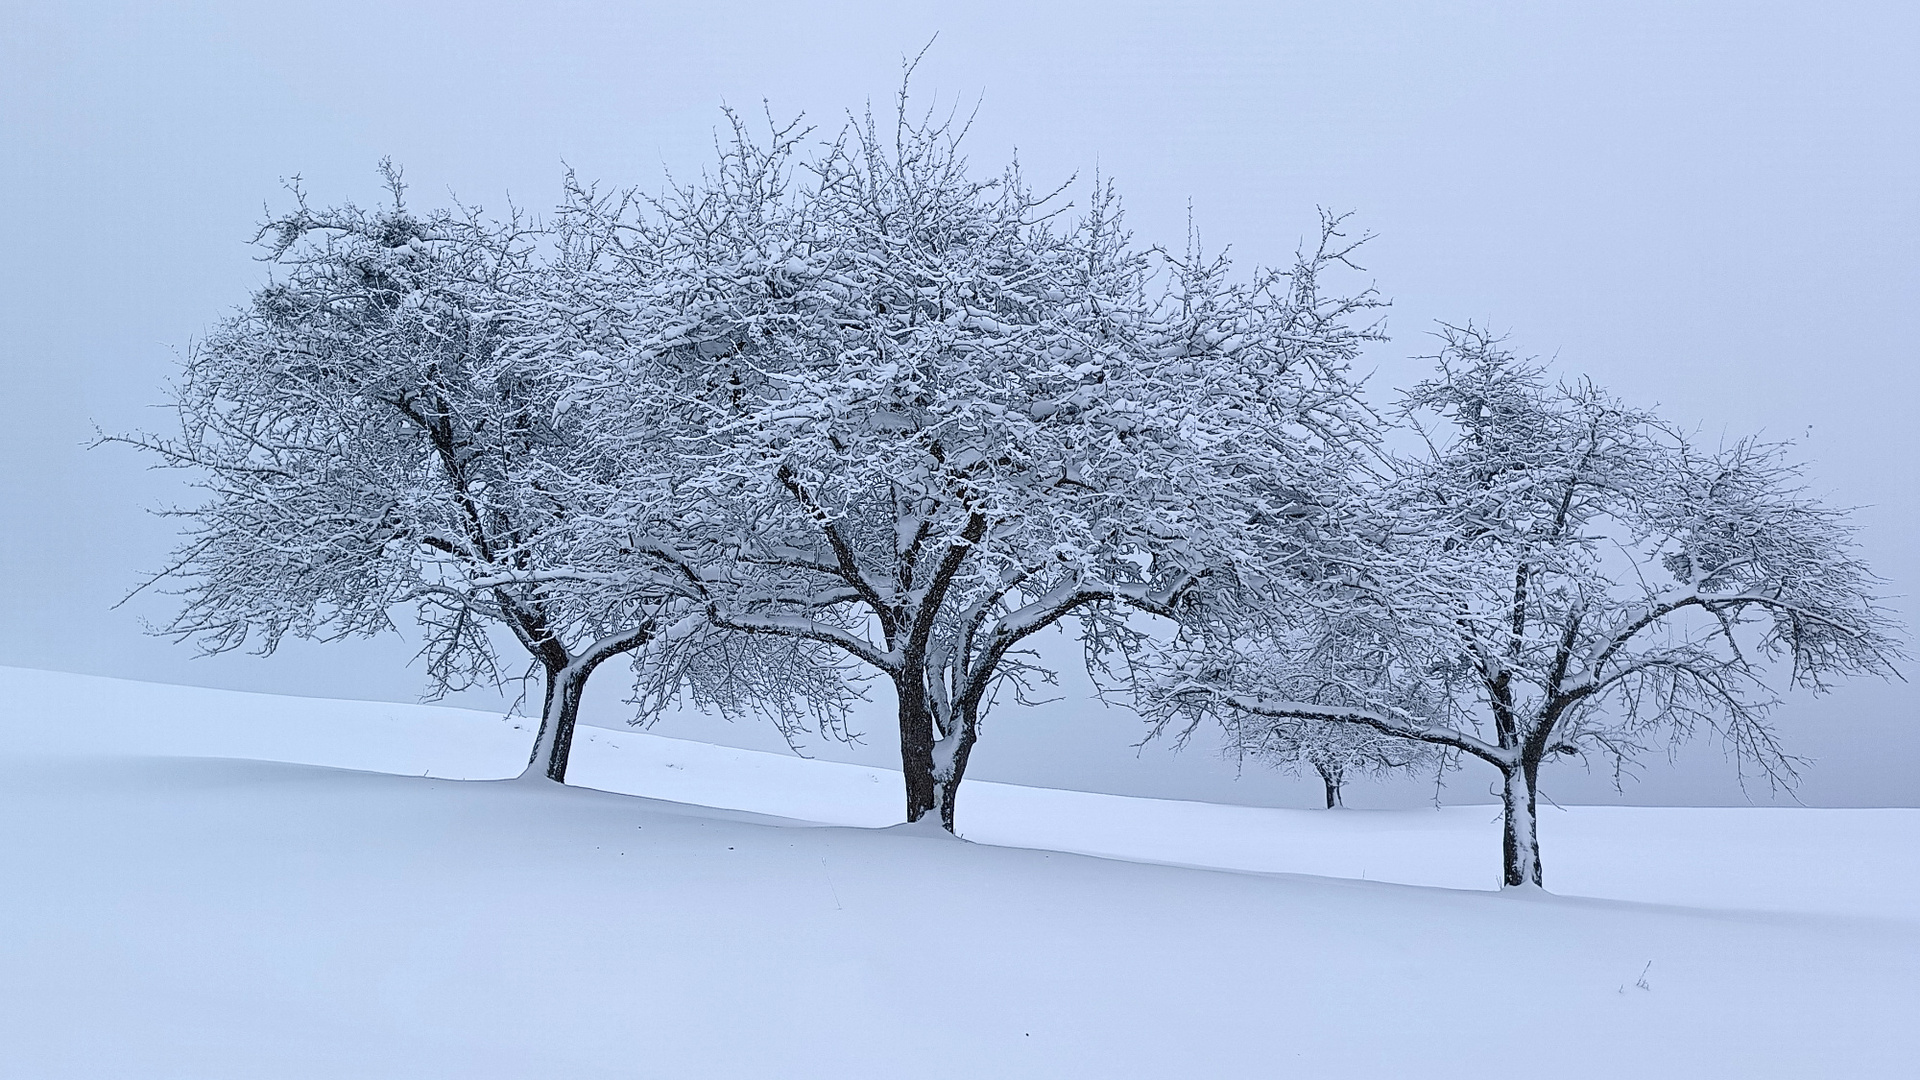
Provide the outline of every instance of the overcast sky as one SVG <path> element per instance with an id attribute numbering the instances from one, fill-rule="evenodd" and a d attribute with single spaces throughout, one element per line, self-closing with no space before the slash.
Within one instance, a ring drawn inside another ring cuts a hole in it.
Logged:
<path id="1" fill-rule="evenodd" d="M 247 242 L 266 205 L 286 206 L 281 180 L 299 174 L 317 202 L 377 199 L 379 158 L 403 165 L 416 203 L 550 206 L 567 164 L 587 178 L 645 186 L 700 165 L 723 103 L 835 124 L 844 111 L 891 100 L 904 54 L 940 35 L 917 76 L 916 93 L 978 111 L 971 156 L 990 169 L 1016 151 L 1035 183 L 1100 173 L 1118 182 L 1140 238 L 1178 245 L 1190 214 L 1205 241 L 1248 262 L 1284 261 L 1329 206 L 1376 235 L 1362 262 L 1392 305 L 1389 342 L 1370 356 L 1378 390 L 1406 380 L 1435 320 L 1474 320 L 1510 332 L 1513 345 L 1717 436 L 1758 432 L 1800 440 L 1813 490 L 1857 511 L 1869 557 L 1901 598 L 1920 592 L 1920 492 L 1914 479 L 1915 363 L 1920 321 L 1920 7 L 1910 3 L 1793 5 L 1243 4 L 727 4 L 37 4 L 8 0 L 0 25 L 0 505 L 0 663 L 281 692 L 414 700 L 425 682 L 397 642 L 294 647 L 273 658 L 190 659 L 190 649 L 142 636 L 138 618 L 164 615 L 164 597 L 109 609 L 171 546 L 171 524 L 144 511 L 186 493 L 123 449 L 84 450 L 93 428 L 152 427 L 178 352 L 264 278 Z M 1305 789 L 1233 771 L 1201 752 L 1131 751 L 1138 725 L 1125 714 L 1065 703 L 1032 716 L 995 715 L 976 755 L 973 775 L 1193 797 L 1300 799 Z M 1821 700 L 1793 698 L 1780 717 L 1791 748 L 1815 758 L 1800 797 L 1821 805 L 1920 805 L 1920 717 L 1907 686 L 1853 685 Z M 1707 746 L 1649 764 L 1630 801 L 1739 801 L 1729 766 Z M 1601 779 L 1561 771 L 1544 788 L 1563 802 L 1614 799 Z M 758 744 L 766 733 L 677 721 L 670 733 Z M 602 700 L 596 720 L 618 723 L 618 701 Z M 860 757 L 884 762 L 885 730 Z M 1894 601 L 1910 627 L 1920 607 Z"/>

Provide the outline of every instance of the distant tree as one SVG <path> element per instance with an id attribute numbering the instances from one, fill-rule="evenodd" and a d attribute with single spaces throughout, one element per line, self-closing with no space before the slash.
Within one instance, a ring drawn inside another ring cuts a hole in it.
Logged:
<path id="1" fill-rule="evenodd" d="M 1423 764 L 1438 764 L 1428 745 L 1390 736 L 1362 726 L 1311 720 L 1273 720 L 1269 723 L 1229 725 L 1226 752 L 1244 760 L 1261 761 L 1294 774 L 1315 776 L 1322 782 L 1325 809 L 1344 807 L 1344 788 L 1349 780 L 1359 777 L 1384 777 L 1408 772 Z"/>
<path id="2" fill-rule="evenodd" d="M 257 237 L 280 276 L 190 351 L 172 397 L 179 434 L 114 437 L 155 454 L 161 467 L 188 470 L 208 498 L 198 506 L 170 511 L 185 522 L 186 542 L 149 584 L 172 584 L 183 599 L 179 613 L 155 631 L 219 653 L 251 644 L 270 654 L 286 636 L 326 640 L 385 631 L 396 608 L 413 606 L 426 639 L 420 653 L 435 693 L 501 679 L 490 628 L 509 630 L 545 677 L 540 729 L 526 773 L 563 782 L 582 691 L 598 665 L 648 643 L 686 601 L 676 583 L 658 575 L 591 584 L 565 573 L 605 544 L 590 528 L 596 507 L 578 501 L 583 482 L 618 466 L 628 478 L 644 471 L 606 458 L 593 414 L 564 408 L 574 391 L 552 359 L 579 330 L 563 317 L 539 249 L 547 238 L 517 218 L 493 222 L 472 211 L 411 212 L 397 171 L 383 165 L 392 204 L 379 210 L 310 208 L 296 189 L 297 209 L 267 222 Z"/>
<path id="3" fill-rule="evenodd" d="M 1150 295 L 1153 258 L 1131 247 L 1107 191 L 1073 221 L 1010 169 L 993 180 L 970 176 L 953 126 L 908 118 L 903 94 L 895 126 L 853 123 L 815 159 L 798 166 L 792 128 L 760 147 L 737 128 L 714 172 L 660 200 L 576 199 L 575 214 L 599 221 L 596 246 L 609 267 L 627 266 L 632 281 L 607 309 L 632 332 L 591 376 L 627 416 L 649 418 L 631 437 L 675 446 L 656 541 L 635 530 L 633 550 L 679 573 L 716 626 L 748 637 L 823 644 L 890 682 L 896 699 L 908 818 L 953 827 L 955 798 L 984 716 L 999 695 L 1053 679 L 1027 645 L 1033 634 L 1071 618 L 1079 623 L 1093 668 L 1125 654 L 1142 639 L 1131 613 L 1170 617 L 1203 580 L 1210 590 L 1269 568 L 1245 536 L 1249 520 L 1295 521 L 1323 459 L 1349 438 L 1356 410 L 1344 370 L 1364 334 L 1346 321 L 1371 300 L 1323 298 L 1313 276 L 1342 257 L 1327 245 L 1291 272 L 1228 286 L 1224 262 L 1176 264 L 1170 293 Z M 751 700 L 753 687 L 715 682 L 706 691 L 722 702 Z M 657 669 L 653 700 L 670 697 L 678 674 L 670 663 Z"/>
<path id="4" fill-rule="evenodd" d="M 1442 771 L 1453 755 L 1430 743 L 1392 736 L 1366 725 L 1333 723 L 1317 719 L 1262 718 L 1254 722 L 1231 722 L 1226 725 L 1227 753 L 1316 777 L 1322 781 L 1326 809 L 1342 806 L 1346 781 L 1362 776 L 1379 778 L 1422 770 Z M 1263 678 L 1267 694 L 1323 707 L 1363 707 L 1397 690 L 1399 711 L 1422 715 L 1431 714 L 1437 706 L 1427 686 L 1414 680 L 1397 687 L 1388 679 L 1394 665 L 1379 636 L 1363 620 L 1322 617 L 1314 620 L 1320 635 L 1310 639 L 1295 634 L 1284 648 L 1272 651 Z M 1192 724 L 1180 733 L 1183 742 L 1193 731 Z"/>
<path id="5" fill-rule="evenodd" d="M 1301 670 L 1296 638 L 1248 623 L 1194 635 L 1164 708 L 1214 711 L 1232 728 L 1313 722 L 1351 725 L 1484 760 L 1502 775 L 1504 883 L 1513 887 L 1543 882 L 1534 810 L 1540 766 L 1556 756 L 1598 753 L 1628 762 L 1660 740 L 1683 739 L 1709 727 L 1773 785 L 1793 782 L 1793 759 L 1781 749 L 1767 718 L 1776 701 L 1766 678 L 1776 671 L 1787 685 L 1823 692 L 1837 677 L 1895 674 L 1896 626 L 1876 601 L 1877 580 L 1857 554 L 1847 515 L 1806 495 L 1784 445 L 1748 440 L 1710 449 L 1586 382 L 1555 386 L 1480 330 L 1445 328 L 1437 375 L 1406 393 L 1401 415 L 1426 444 L 1427 452 L 1400 460 L 1369 517 L 1352 527 L 1370 551 L 1311 614 L 1366 622 L 1383 650 L 1365 679 L 1333 671 L 1344 699 L 1334 704 L 1289 696 Z M 1234 655 L 1221 659 L 1220 640 L 1233 639 Z M 1426 705 L 1408 695 L 1422 687 L 1433 695 Z"/>

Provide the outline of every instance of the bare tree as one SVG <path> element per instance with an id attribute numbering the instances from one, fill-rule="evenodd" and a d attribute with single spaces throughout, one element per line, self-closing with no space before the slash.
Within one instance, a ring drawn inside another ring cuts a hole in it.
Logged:
<path id="1" fill-rule="evenodd" d="M 1423 745 L 1353 725 L 1335 725 L 1303 720 L 1292 725 L 1278 724 L 1259 727 L 1260 742 L 1248 748 L 1250 753 L 1296 771 L 1310 771 L 1322 781 L 1326 809 L 1342 808 L 1344 787 L 1349 780 L 1362 776 L 1381 777 L 1403 773 L 1434 760 Z"/>
<path id="2" fill-rule="evenodd" d="M 295 186 L 295 212 L 266 222 L 257 238 L 280 276 L 190 351 L 172 397 L 180 433 L 115 437 L 158 456 L 160 466 L 191 471 L 207 500 L 172 514 L 184 520 L 187 540 L 151 583 L 172 583 L 183 600 L 179 613 L 156 631 L 218 653 L 248 644 L 270 654 L 286 635 L 327 640 L 390 630 L 391 611 L 411 604 L 426 635 L 421 655 L 436 693 L 500 679 L 490 628 L 508 629 L 545 677 L 541 725 L 526 773 L 564 781 L 581 692 L 598 665 L 649 642 L 680 600 L 676 584 L 658 576 L 591 584 L 563 573 L 600 542 L 579 524 L 596 520 L 579 482 L 610 470 L 590 414 L 563 408 L 572 391 L 551 354 L 577 336 L 542 262 L 540 232 L 516 217 L 492 222 L 475 211 L 411 212 L 398 171 L 383 165 L 392 203 L 378 210 L 310 208 Z"/>
<path id="3" fill-rule="evenodd" d="M 1151 292 L 1153 257 L 1130 246 L 1110 191 L 1099 190 L 1079 217 L 1025 185 L 1016 169 L 977 180 L 958 151 L 963 127 L 908 117 L 904 93 L 891 130 L 866 117 L 801 165 L 792 127 L 760 146 L 737 126 L 714 172 L 657 200 L 576 200 L 609 265 L 626 264 L 632 280 L 610 310 L 637 312 L 627 350 L 592 377 L 648 423 L 634 437 L 658 441 L 664 423 L 676 430 L 669 503 L 632 517 L 659 522 L 633 531 L 633 551 L 679 573 L 715 626 L 747 636 L 822 644 L 890 683 L 896 699 L 908 821 L 930 817 L 952 830 L 956 794 L 985 714 L 1001 692 L 1019 695 L 1054 677 L 1026 646 L 1033 634 L 1070 618 L 1080 622 L 1090 666 L 1100 667 L 1141 640 L 1128 613 L 1170 616 L 1204 578 L 1210 587 L 1269 569 L 1244 528 L 1254 518 L 1294 521 L 1321 459 L 1352 427 L 1353 389 L 1343 372 L 1363 334 L 1346 320 L 1372 300 L 1322 298 L 1314 274 L 1342 259 L 1337 230 L 1296 270 L 1229 286 L 1224 262 L 1175 264 L 1169 292 Z M 720 701 L 750 699 L 751 687 L 716 685 Z M 671 664 L 654 684 L 659 701 L 675 686 Z"/>
<path id="4" fill-rule="evenodd" d="M 1556 386 L 1481 331 L 1447 327 L 1437 376 L 1406 393 L 1402 415 L 1426 443 L 1427 453 L 1400 460 L 1370 517 L 1353 525 L 1370 550 L 1362 573 L 1341 578 L 1323 610 L 1364 621 L 1386 648 L 1366 680 L 1333 673 L 1347 699 L 1333 704 L 1287 698 L 1286 687 L 1300 669 L 1288 635 L 1248 624 L 1214 630 L 1211 641 L 1236 636 L 1237 657 L 1189 655 L 1162 708 L 1214 710 L 1231 726 L 1308 721 L 1352 725 L 1479 759 L 1499 770 L 1504 807 L 1503 878 L 1508 886 L 1539 885 L 1543 879 L 1534 816 L 1540 766 L 1556 756 L 1602 754 L 1624 763 L 1655 743 L 1711 729 L 1772 784 L 1791 784 L 1794 767 L 1769 725 L 1771 673 L 1789 685 L 1823 691 L 1837 677 L 1896 674 L 1897 629 L 1874 595 L 1878 582 L 1856 552 L 1847 515 L 1805 494 L 1784 445 L 1747 440 L 1710 450 L 1586 382 Z M 1428 705 L 1408 700 L 1409 687 L 1432 691 Z"/>
<path id="5" fill-rule="evenodd" d="M 1387 642 L 1366 620 L 1323 614 L 1309 618 L 1317 636 L 1293 635 L 1283 648 L 1270 651 L 1262 685 L 1270 696 L 1326 707 L 1364 707 L 1394 694 L 1394 709 L 1406 714 L 1431 715 L 1439 705 L 1430 689 L 1419 681 L 1393 681 L 1394 660 Z M 1343 788 L 1349 779 L 1364 776 L 1378 778 L 1421 770 L 1444 771 L 1456 756 L 1429 743 L 1397 737 L 1365 725 L 1330 723 L 1321 720 L 1265 717 L 1256 722 L 1226 724 L 1226 751 L 1243 759 L 1263 761 L 1297 773 L 1310 773 L 1322 780 L 1326 809 L 1343 806 Z M 1191 725 L 1180 733 L 1183 740 L 1193 733 Z"/>

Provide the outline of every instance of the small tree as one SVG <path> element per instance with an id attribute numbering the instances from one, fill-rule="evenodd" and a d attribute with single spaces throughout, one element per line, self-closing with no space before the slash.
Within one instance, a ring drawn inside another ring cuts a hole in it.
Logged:
<path id="1" fill-rule="evenodd" d="M 1504 883 L 1515 887 L 1543 882 L 1534 813 L 1540 766 L 1555 756 L 1599 753 L 1630 761 L 1658 740 L 1685 738 L 1710 727 L 1773 785 L 1793 782 L 1793 766 L 1769 726 L 1768 671 L 1784 663 L 1786 684 L 1823 692 L 1839 676 L 1894 675 L 1895 626 L 1873 596 L 1877 580 L 1857 555 L 1846 515 L 1804 494 L 1784 445 L 1745 441 L 1711 451 L 1587 383 L 1553 386 L 1481 331 L 1445 328 L 1438 375 L 1407 393 L 1402 414 L 1427 444 L 1427 453 L 1399 461 L 1372 515 L 1351 526 L 1369 551 L 1363 572 L 1334 581 L 1323 609 L 1363 623 L 1384 647 L 1366 679 L 1331 673 L 1346 700 L 1331 704 L 1287 697 L 1300 670 L 1295 638 L 1250 624 L 1214 631 L 1212 641 L 1237 635 L 1238 658 L 1190 657 L 1169 698 L 1187 709 L 1216 710 L 1231 728 L 1307 722 L 1348 724 L 1479 758 L 1502 774 Z M 1428 704 L 1409 699 L 1409 687 L 1432 693 Z"/>
<path id="2" fill-rule="evenodd" d="M 1260 741 L 1247 749 L 1250 754 L 1296 771 L 1309 771 L 1322 781 L 1326 809 L 1342 807 L 1345 782 L 1357 776 L 1388 776 L 1408 771 L 1433 758 L 1423 745 L 1355 726 L 1303 721 L 1290 725 L 1278 724 L 1257 728 Z"/>
<path id="3" fill-rule="evenodd" d="M 579 501 L 582 480 L 609 472 L 595 417 L 563 408 L 572 390 L 551 358 L 576 331 L 550 295 L 555 285 L 539 254 L 540 234 L 516 218 L 492 223 L 475 212 L 411 212 L 397 171 L 383 165 L 392 204 L 381 210 L 311 209 L 296 188 L 297 210 L 266 223 L 257 238 L 284 277 L 255 291 L 250 303 L 190 351 L 172 397 L 180 434 L 116 437 L 156 455 L 161 466 L 193 472 L 208 501 L 171 513 L 186 521 L 187 540 L 154 582 L 177 582 L 182 610 L 157 631 L 220 653 L 251 643 L 270 654 L 286 635 L 327 640 L 390 630 L 393 609 L 413 605 L 426 638 L 421 651 L 435 693 L 500 679 L 490 628 L 508 629 L 545 676 L 540 730 L 525 774 L 563 782 L 581 693 L 598 665 L 647 643 L 673 612 L 678 587 L 659 577 L 593 584 L 559 571 L 605 545 L 592 531 L 596 508 Z"/>
<path id="4" fill-rule="evenodd" d="M 1227 752 L 1261 761 L 1298 773 L 1310 773 L 1322 780 L 1326 809 L 1342 806 L 1345 781 L 1358 776 L 1382 777 L 1421 769 L 1444 770 L 1452 756 L 1429 743 L 1396 737 L 1364 725 L 1331 723 L 1316 719 L 1266 718 L 1259 722 L 1227 724 Z M 1397 711 L 1426 716 L 1437 706 L 1425 687 L 1416 681 L 1396 688 L 1388 676 L 1394 665 L 1384 641 L 1363 620 L 1323 616 L 1314 620 L 1320 633 L 1310 640 L 1296 634 L 1287 647 L 1275 653 L 1264 684 L 1273 696 L 1323 707 L 1364 707 L 1390 693 L 1398 693 Z M 1183 741 L 1192 734 L 1193 724 L 1179 734 Z"/>
<path id="5" fill-rule="evenodd" d="M 1341 792 L 1355 776 L 1390 776 L 1425 769 L 1445 769 L 1449 756 L 1428 743 L 1402 739 L 1364 724 L 1336 724 L 1314 719 L 1267 719 L 1267 723 L 1229 725 L 1229 751 L 1291 771 L 1319 776 L 1329 810 L 1344 804 Z M 1297 675 L 1276 696 L 1323 705 L 1361 705 L 1364 699 L 1351 692 L 1347 681 L 1323 676 Z"/>
<path id="6" fill-rule="evenodd" d="M 716 626 L 739 634 L 820 644 L 885 677 L 895 692 L 908 821 L 930 816 L 951 831 L 956 794 L 983 718 L 998 694 L 1052 678 L 1023 643 L 1068 617 L 1080 621 L 1092 667 L 1140 641 L 1129 612 L 1170 616 L 1204 577 L 1213 589 L 1265 567 L 1243 535 L 1251 518 L 1292 519 L 1323 449 L 1347 437 L 1354 394 L 1343 373 L 1361 335 L 1344 318 L 1371 301 L 1321 298 L 1313 274 L 1341 257 L 1326 247 L 1295 271 L 1228 287 L 1223 263 L 1180 265 L 1167 299 L 1149 298 L 1150 256 L 1130 247 L 1107 191 L 1070 224 L 1011 169 L 992 181 L 969 177 L 956 128 L 906 117 L 904 95 L 893 131 L 858 122 L 799 172 L 788 132 L 760 148 L 738 130 L 715 173 L 661 201 L 581 201 L 580 214 L 601 219 L 598 246 L 633 279 L 608 310 L 626 312 L 630 346 L 593 377 L 611 393 L 633 395 L 624 415 L 672 418 L 678 434 L 656 541 L 635 528 L 634 552 L 679 572 Z M 750 700 L 751 687 L 719 685 L 720 700 Z M 676 675 L 664 665 L 652 698 L 664 701 Z"/>

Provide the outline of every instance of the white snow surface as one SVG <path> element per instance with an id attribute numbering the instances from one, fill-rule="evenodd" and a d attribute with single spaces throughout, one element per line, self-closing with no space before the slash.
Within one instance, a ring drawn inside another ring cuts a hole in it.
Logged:
<path id="1" fill-rule="evenodd" d="M 1497 892 L 1497 807 L 1329 812 L 1218 806 L 969 782 L 959 796 L 962 842 L 900 821 L 898 774 L 614 730 L 581 729 L 571 786 L 473 782 L 517 773 L 532 741 L 526 720 L 445 708 L 278 697 L 0 668 L 0 927 L 0 1077 L 567 1077 L 1772 1077 L 1913 1075 L 1920 990 L 1920 810 L 1544 808 L 1540 825 L 1550 894 Z"/>

